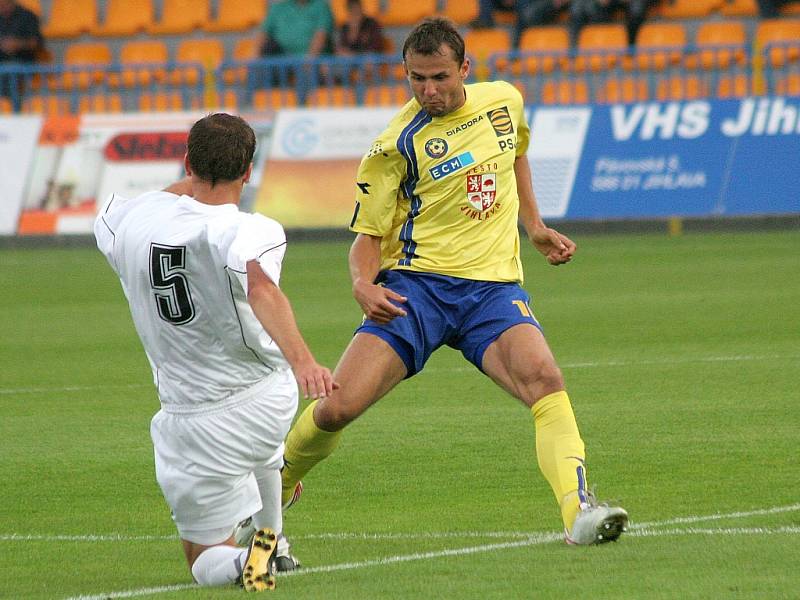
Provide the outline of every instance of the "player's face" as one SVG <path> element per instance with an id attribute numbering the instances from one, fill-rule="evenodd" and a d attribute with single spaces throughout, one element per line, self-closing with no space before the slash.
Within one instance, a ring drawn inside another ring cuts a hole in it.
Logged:
<path id="1" fill-rule="evenodd" d="M 462 65 L 458 63 L 451 48 L 443 43 L 438 52 L 431 55 L 424 55 L 410 52 L 406 55 L 404 65 L 406 74 L 409 80 L 413 95 L 427 113 L 436 117 L 443 116 L 461 107 L 465 101 L 464 82 L 469 71 L 469 59 L 465 59 Z"/>

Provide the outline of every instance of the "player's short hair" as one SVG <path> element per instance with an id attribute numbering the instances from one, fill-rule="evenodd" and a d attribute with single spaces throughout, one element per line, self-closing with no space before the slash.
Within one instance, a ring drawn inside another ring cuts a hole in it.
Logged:
<path id="1" fill-rule="evenodd" d="M 408 35 L 405 40 L 402 51 L 402 55 L 404 62 L 409 52 L 430 56 L 439 53 L 441 45 L 445 44 L 452 49 L 455 58 L 459 65 L 463 64 L 465 57 L 465 41 L 451 20 L 441 17 L 432 17 L 424 20 L 415 27 Z"/>
<path id="2" fill-rule="evenodd" d="M 194 174 L 202 180 L 210 182 L 213 187 L 218 181 L 234 181 L 245 174 L 254 156 L 256 141 L 254 131 L 246 121 L 240 117 L 224 113 L 213 113 L 199 120 L 192 126 L 188 138 L 188 163 Z"/>

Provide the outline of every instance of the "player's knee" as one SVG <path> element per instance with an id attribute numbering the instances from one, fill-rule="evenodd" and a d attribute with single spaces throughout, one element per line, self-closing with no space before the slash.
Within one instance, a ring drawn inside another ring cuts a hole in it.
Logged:
<path id="1" fill-rule="evenodd" d="M 334 402 L 326 401 L 319 404 L 314 413 L 314 419 L 317 426 L 325 431 L 332 432 L 338 431 L 342 429 L 355 419 L 360 413 L 355 411 L 350 407 L 339 402 Z"/>
<path id="2" fill-rule="evenodd" d="M 523 389 L 527 390 L 534 400 L 554 392 L 564 389 L 564 383 L 562 373 L 556 364 L 552 362 L 546 362 L 546 363 L 535 365 L 531 368 L 526 370 L 519 378 L 519 382 Z"/>

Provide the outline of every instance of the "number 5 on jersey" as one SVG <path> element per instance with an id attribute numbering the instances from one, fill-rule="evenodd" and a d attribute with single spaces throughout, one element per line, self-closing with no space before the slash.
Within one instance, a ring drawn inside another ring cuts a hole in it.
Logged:
<path id="1" fill-rule="evenodd" d="M 180 325 L 188 323 L 194 318 L 195 312 L 187 280 L 182 272 L 185 268 L 185 258 L 186 250 L 184 246 L 177 247 L 152 243 L 150 247 L 150 280 L 154 293 L 158 315 L 164 320 L 175 325 Z"/>

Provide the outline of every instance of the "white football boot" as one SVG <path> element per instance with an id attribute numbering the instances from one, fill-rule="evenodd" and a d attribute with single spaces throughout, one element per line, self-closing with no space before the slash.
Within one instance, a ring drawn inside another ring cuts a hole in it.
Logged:
<path id="1" fill-rule="evenodd" d="M 589 545 L 600 544 L 615 541 L 627 530 L 628 520 L 628 514 L 623 508 L 616 506 L 610 506 L 605 503 L 598 503 L 592 493 L 587 493 L 587 502 L 582 503 L 571 531 L 565 530 L 565 540 L 568 544 L 579 545 Z"/>

